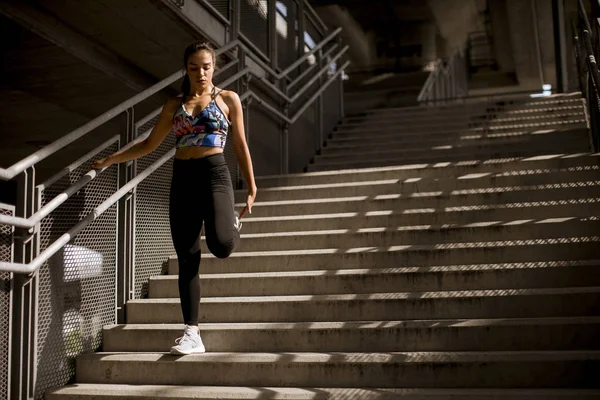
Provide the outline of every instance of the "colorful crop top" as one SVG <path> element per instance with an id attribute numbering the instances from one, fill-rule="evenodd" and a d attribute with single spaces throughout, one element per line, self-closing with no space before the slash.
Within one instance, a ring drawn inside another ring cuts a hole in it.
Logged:
<path id="1" fill-rule="evenodd" d="M 176 137 L 176 148 L 195 147 L 217 147 L 224 148 L 230 123 L 216 102 L 216 98 L 220 92 L 212 95 L 212 99 L 204 109 L 194 117 L 188 113 L 184 106 L 183 97 L 180 106 L 173 116 L 173 130 Z"/>

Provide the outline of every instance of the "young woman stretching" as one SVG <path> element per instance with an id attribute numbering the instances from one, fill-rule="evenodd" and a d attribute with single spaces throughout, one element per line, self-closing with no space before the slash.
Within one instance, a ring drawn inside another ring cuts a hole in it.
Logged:
<path id="1" fill-rule="evenodd" d="M 200 239 L 203 222 L 205 229 L 206 243 L 212 254 L 219 258 L 227 258 L 236 248 L 240 239 L 241 218 L 251 211 L 257 192 L 249 150 L 245 138 L 242 109 L 239 97 L 235 92 L 216 88 L 212 82 L 216 59 L 214 50 L 206 43 L 197 42 L 187 47 L 184 54 L 184 64 L 187 72 L 182 85 L 182 96 L 169 99 L 160 114 L 160 118 L 148 138 L 127 150 L 118 152 L 94 163 L 93 167 L 99 169 L 146 155 L 156 149 L 172 129 L 176 137 L 176 150 L 170 193 L 169 213 L 171 233 L 179 264 L 179 289 L 183 319 L 185 326 L 183 336 L 176 340 L 176 345 L 171 348 L 171 354 L 182 354 L 202 353 L 206 350 L 199 335 L 198 322 L 200 295 L 199 267 L 200 261 Z M 239 214 L 234 209 L 234 196 L 231 178 L 223 153 L 229 131 L 232 138 L 236 156 L 249 190 L 245 207 Z"/>

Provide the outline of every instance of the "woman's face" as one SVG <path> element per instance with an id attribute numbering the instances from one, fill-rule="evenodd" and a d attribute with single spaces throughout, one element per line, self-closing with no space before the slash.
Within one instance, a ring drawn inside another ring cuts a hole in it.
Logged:
<path id="1" fill-rule="evenodd" d="M 212 86 L 212 81 L 214 70 L 214 61 L 210 52 L 205 50 L 200 50 L 191 55 L 188 60 L 187 67 L 187 73 L 190 80 L 191 89 L 204 89 Z"/>

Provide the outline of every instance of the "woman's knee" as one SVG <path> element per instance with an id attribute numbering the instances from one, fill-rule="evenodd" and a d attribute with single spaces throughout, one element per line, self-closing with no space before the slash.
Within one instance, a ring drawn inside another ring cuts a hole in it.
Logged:
<path id="1" fill-rule="evenodd" d="M 212 241 L 207 241 L 207 246 L 213 255 L 218 258 L 226 258 L 230 256 L 233 252 L 235 250 L 234 245 L 234 241 L 232 240 L 226 242 L 222 242 L 214 240 Z"/>

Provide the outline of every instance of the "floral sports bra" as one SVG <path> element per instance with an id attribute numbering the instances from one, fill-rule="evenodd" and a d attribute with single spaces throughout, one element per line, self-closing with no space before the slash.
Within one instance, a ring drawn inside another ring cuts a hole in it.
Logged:
<path id="1" fill-rule="evenodd" d="M 215 93 L 213 88 L 212 99 L 204 109 L 194 117 L 186 111 L 184 104 L 184 97 L 182 97 L 182 101 L 180 106 L 174 115 L 173 120 L 173 130 L 176 137 L 176 149 L 191 147 L 217 147 L 224 148 L 230 123 L 216 102 L 216 98 L 220 93 Z"/>

